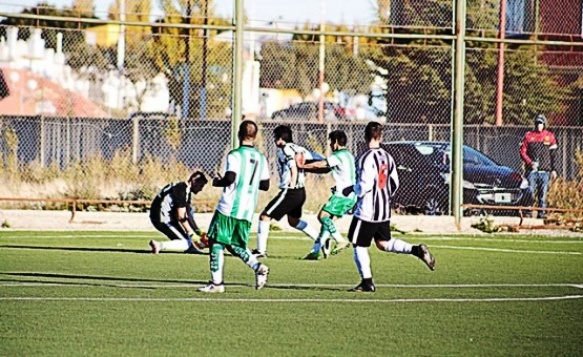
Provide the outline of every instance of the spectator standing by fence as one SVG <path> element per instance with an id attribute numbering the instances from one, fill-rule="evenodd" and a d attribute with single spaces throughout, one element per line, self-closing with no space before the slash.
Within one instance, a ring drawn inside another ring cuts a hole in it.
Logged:
<path id="1" fill-rule="evenodd" d="M 547 205 L 546 198 L 550 182 L 557 177 L 556 165 L 557 161 L 557 150 L 558 146 L 555 136 L 551 131 L 547 130 L 547 120 L 544 115 L 540 114 L 535 117 L 534 124 L 534 130 L 527 132 L 525 135 L 520 148 L 520 155 L 526 166 L 526 174 L 533 197 L 533 205 L 536 199 L 538 207 L 545 208 Z M 538 210 L 537 217 L 542 218 L 546 215 L 544 210 Z"/>

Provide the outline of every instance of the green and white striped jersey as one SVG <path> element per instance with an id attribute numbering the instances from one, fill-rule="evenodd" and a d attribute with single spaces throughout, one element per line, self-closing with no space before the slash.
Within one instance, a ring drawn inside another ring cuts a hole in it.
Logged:
<path id="1" fill-rule="evenodd" d="M 331 169 L 335 184 L 336 190 L 340 195 L 344 188 L 355 185 L 356 177 L 355 157 L 346 149 L 341 149 L 334 152 L 326 159 L 328 165 Z"/>
<path id="2" fill-rule="evenodd" d="M 252 221 L 253 215 L 256 207 L 260 181 L 270 179 L 267 161 L 264 155 L 253 147 L 247 146 L 242 146 L 229 152 L 227 156 L 227 162 L 226 171 L 230 171 L 236 174 L 235 182 L 229 186 L 224 188 L 222 195 L 217 207 L 218 211 L 227 216 L 242 220 Z"/>

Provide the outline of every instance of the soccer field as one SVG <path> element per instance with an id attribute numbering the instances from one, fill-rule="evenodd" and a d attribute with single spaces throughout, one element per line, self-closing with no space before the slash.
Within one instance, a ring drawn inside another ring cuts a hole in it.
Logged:
<path id="1" fill-rule="evenodd" d="M 208 256 L 176 253 L 149 254 L 148 240 L 163 238 L 155 232 L 40 232 L 0 231 L 0 356 L 67 356 L 90 355 L 108 356 L 181 355 L 235 356 L 426 355 L 502 356 L 513 355 L 583 355 L 583 236 L 555 237 L 508 235 L 478 236 L 398 236 L 412 243 L 426 242 L 437 259 L 437 269 L 432 273 L 416 258 L 370 250 L 377 292 L 372 294 L 347 292 L 359 281 L 350 250 L 320 261 L 298 260 L 309 251 L 310 242 L 296 234 L 272 232 L 269 243 L 269 258 L 263 260 L 271 269 L 268 285 L 261 291 L 254 290 L 254 276 L 251 270 L 235 258 L 227 257 L 225 267 L 226 293 L 208 296 L 195 290 L 209 281 Z"/>

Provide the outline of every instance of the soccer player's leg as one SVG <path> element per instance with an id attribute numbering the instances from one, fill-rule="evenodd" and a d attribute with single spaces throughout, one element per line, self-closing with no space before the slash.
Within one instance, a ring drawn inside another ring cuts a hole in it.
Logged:
<path id="1" fill-rule="evenodd" d="M 224 248 L 231 245 L 231 238 L 233 231 L 233 225 L 229 218 L 216 210 L 212 219 L 208 234 L 209 241 L 210 259 L 209 263 L 210 269 L 211 281 L 204 287 L 198 289 L 199 291 L 209 293 L 220 293 L 224 292 L 223 274 L 224 266 Z"/>
<path id="2" fill-rule="evenodd" d="M 249 250 L 248 245 L 251 227 L 251 222 L 243 220 L 239 220 L 232 218 L 234 222 L 234 228 L 229 251 L 235 256 L 239 257 L 241 260 L 255 272 L 256 282 L 255 286 L 257 290 L 263 288 L 267 282 L 267 277 L 269 273 L 269 268 L 264 264 L 258 261 L 257 256 L 253 255 L 251 251 Z"/>
<path id="3" fill-rule="evenodd" d="M 315 241 L 318 237 L 318 232 L 306 221 L 301 219 L 302 216 L 303 206 L 306 200 L 306 196 L 304 187 L 299 189 L 289 190 L 288 198 L 286 203 L 288 220 L 289 225 L 302 232 Z"/>
<path id="4" fill-rule="evenodd" d="M 422 244 L 418 245 L 413 245 L 400 239 L 392 238 L 390 230 L 390 222 L 386 222 L 380 226 L 374 237 L 377 248 L 382 251 L 400 254 L 409 254 L 418 258 L 427 265 L 430 270 L 435 270 L 435 259 L 430 252 L 426 245 Z"/>
<path id="5" fill-rule="evenodd" d="M 169 241 L 161 242 L 151 240 L 149 244 L 154 254 L 156 254 L 162 251 L 176 251 L 191 252 L 192 242 L 191 244 L 190 238 L 179 225 L 171 222 L 158 222 L 155 226 L 158 230 L 168 237 Z M 200 253 L 200 251 L 196 251 L 196 253 Z"/>
<path id="6" fill-rule="evenodd" d="M 324 219 L 322 223 L 330 233 L 332 237 L 336 242 L 336 246 L 330 254 L 337 254 L 351 245 L 342 235 L 338 230 L 332 219 L 336 217 L 340 218 L 346 214 L 352 209 L 356 202 L 356 197 L 347 198 L 347 197 L 334 195 L 330 200 L 328 205 L 323 209 L 329 213 L 329 219 Z"/>
<path id="7" fill-rule="evenodd" d="M 376 289 L 372 279 L 372 273 L 368 248 L 370 247 L 373 237 L 376 232 L 377 224 L 363 221 L 354 216 L 349 229 L 349 239 L 354 247 L 353 254 L 353 258 L 359 274 L 361 278 L 361 282 L 350 291 L 374 292 Z"/>
<path id="8" fill-rule="evenodd" d="M 286 196 L 287 190 L 281 190 L 268 204 L 260 215 L 258 224 L 257 243 L 256 249 L 251 252 L 259 258 L 267 256 L 267 243 L 269 234 L 271 218 L 280 221 L 286 213 L 284 202 Z"/>

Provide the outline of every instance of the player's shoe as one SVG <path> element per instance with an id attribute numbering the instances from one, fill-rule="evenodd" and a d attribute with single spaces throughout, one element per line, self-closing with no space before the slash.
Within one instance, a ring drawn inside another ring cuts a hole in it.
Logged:
<path id="1" fill-rule="evenodd" d="M 207 285 L 198 289 L 199 292 L 210 293 L 224 293 L 225 289 L 224 284 L 214 284 L 213 282 L 209 282 Z"/>
<path id="2" fill-rule="evenodd" d="M 307 260 L 319 260 L 320 258 L 320 254 L 317 252 L 311 252 L 302 258 L 300 259 Z"/>
<path id="3" fill-rule="evenodd" d="M 265 286 L 267 282 L 267 278 L 269 273 L 269 269 L 265 264 L 261 263 L 260 264 L 255 273 L 256 281 L 256 287 L 255 285 L 256 290 L 260 290 L 261 289 Z"/>
<path id="4" fill-rule="evenodd" d="M 250 252 L 257 258 L 267 258 L 268 256 L 266 252 L 261 252 L 257 249 L 254 249 Z"/>
<path id="5" fill-rule="evenodd" d="M 322 256 L 325 260 L 326 259 L 330 256 L 331 252 L 331 239 L 329 238 L 327 239 L 326 239 L 324 243 L 321 247 Z"/>
<path id="6" fill-rule="evenodd" d="M 149 245 L 153 254 L 159 254 L 160 250 L 161 250 L 160 243 L 154 240 L 150 240 L 149 243 Z"/>
<path id="7" fill-rule="evenodd" d="M 331 253 L 333 255 L 335 255 L 346 249 L 350 247 L 350 242 L 346 241 L 344 242 L 338 243 Z"/>
<path id="8" fill-rule="evenodd" d="M 370 282 L 365 282 L 363 279 L 358 285 L 348 291 L 355 292 L 375 292 L 376 290 L 374 283 Z"/>
<path id="9" fill-rule="evenodd" d="M 428 248 L 425 244 L 421 244 L 420 246 L 419 244 L 419 253 L 418 258 L 424 262 L 428 267 L 430 270 L 434 271 L 435 269 L 435 259 L 430 252 Z"/>

